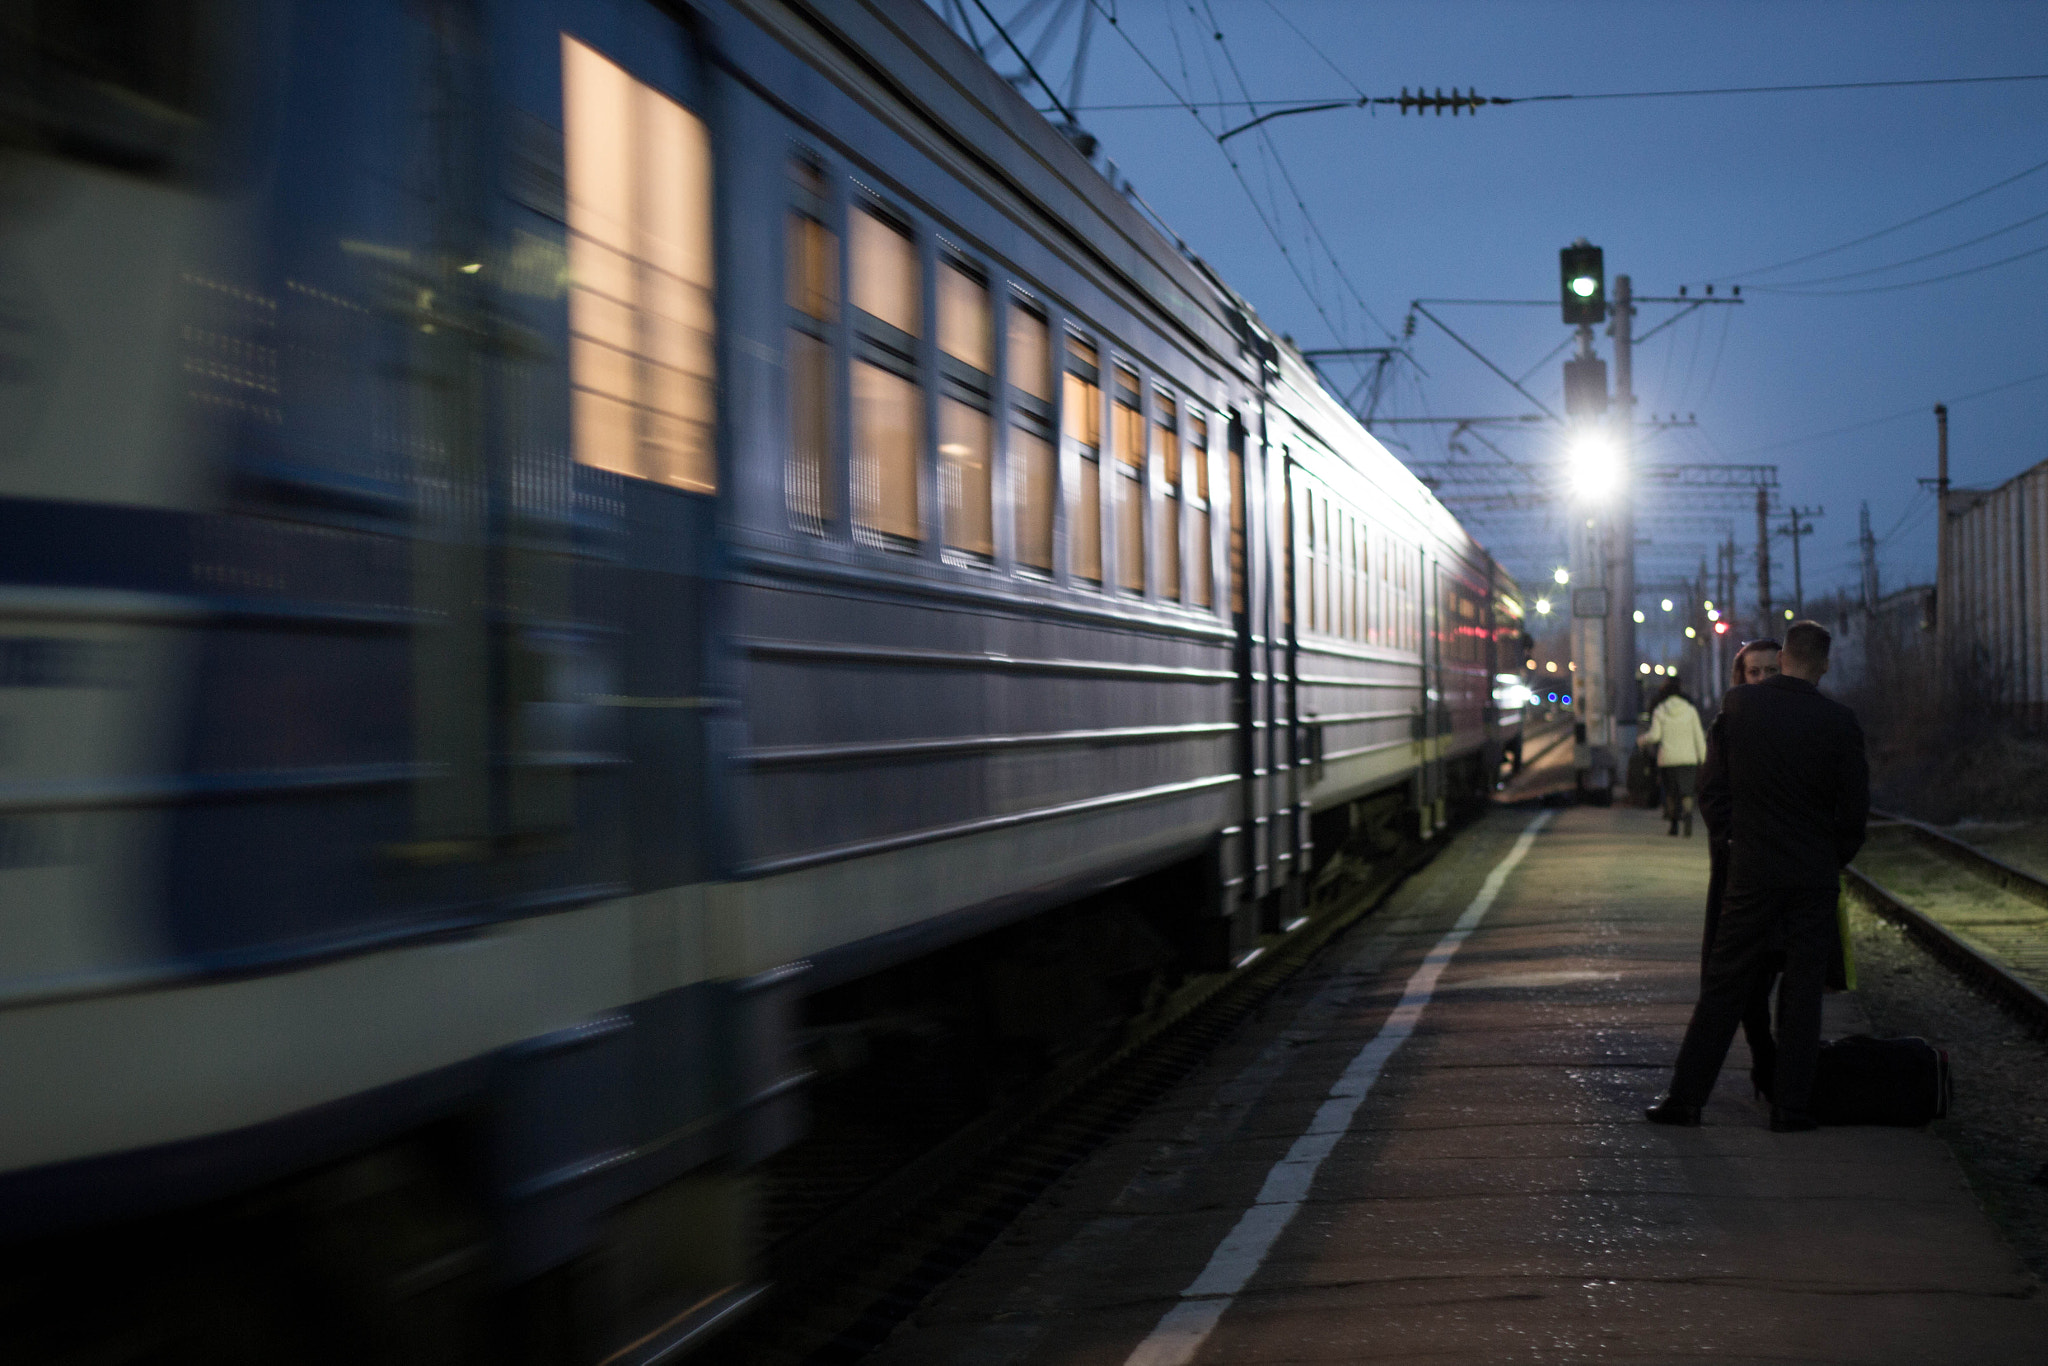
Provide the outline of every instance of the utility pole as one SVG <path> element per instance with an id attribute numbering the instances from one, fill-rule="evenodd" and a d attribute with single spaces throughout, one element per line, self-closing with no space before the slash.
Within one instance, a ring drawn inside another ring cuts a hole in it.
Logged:
<path id="1" fill-rule="evenodd" d="M 1951 600 L 1954 584 L 1948 510 L 1950 487 L 1948 414 L 1945 403 L 1934 406 L 1938 435 L 1937 504 L 1937 579 L 1935 601 L 1937 656 L 1944 668 L 1952 657 L 1954 612 Z"/>
<path id="2" fill-rule="evenodd" d="M 1815 528 L 1811 520 L 1801 520 L 1824 515 L 1824 507 L 1804 508 L 1796 506 L 1788 510 L 1788 525 L 1777 532 L 1791 537 L 1793 554 L 1794 580 L 1794 612 L 1803 618 L 1803 578 L 1801 564 L 1801 541 L 1807 535 L 1812 534 Z"/>
<path id="3" fill-rule="evenodd" d="M 1611 331 L 1614 353 L 1614 392 L 1610 423 L 1617 468 L 1616 489 L 1610 523 L 1612 566 L 1609 576 L 1609 676 L 1618 733 L 1614 742 L 1623 757 L 1633 752 L 1637 717 L 1641 712 L 1635 623 L 1636 601 L 1636 551 L 1633 512 L 1634 479 L 1632 439 L 1632 297 L 1631 276 L 1617 275 L 1611 305 Z"/>
<path id="4" fill-rule="evenodd" d="M 1861 574 L 1861 589 L 1862 605 L 1866 613 L 1874 613 L 1881 595 L 1876 555 L 1876 539 L 1873 534 L 1867 499 L 1860 506 L 1858 543 Z"/>
<path id="5" fill-rule="evenodd" d="M 1756 490 L 1757 562 L 1759 616 L 1758 629 L 1760 633 L 1771 628 L 1773 617 L 1770 577 L 1770 558 L 1769 497 L 1767 488 L 1761 486 Z"/>

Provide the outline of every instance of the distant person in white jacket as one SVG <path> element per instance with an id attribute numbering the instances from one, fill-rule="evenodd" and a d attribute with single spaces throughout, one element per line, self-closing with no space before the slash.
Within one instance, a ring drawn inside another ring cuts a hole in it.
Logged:
<path id="1" fill-rule="evenodd" d="M 1685 837 L 1693 834 L 1694 793 L 1697 770 L 1706 755 L 1706 737 L 1698 711 L 1680 690 L 1680 680 L 1674 675 L 1661 687 L 1652 708 L 1650 725 L 1642 732 L 1639 743 L 1658 745 L 1657 758 L 1665 817 L 1670 821 L 1668 834 L 1678 836 L 1682 823 Z"/>

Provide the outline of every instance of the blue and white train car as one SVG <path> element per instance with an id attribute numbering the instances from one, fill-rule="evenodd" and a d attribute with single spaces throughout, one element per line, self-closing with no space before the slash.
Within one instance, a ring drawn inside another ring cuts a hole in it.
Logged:
<path id="1" fill-rule="evenodd" d="M 651 1359 L 749 1300 L 747 1168 L 797 1132 L 805 1002 L 1120 884 L 1140 889 L 1184 970 L 1223 970 L 1300 921 L 1309 863 L 1369 808 L 1426 836 L 1491 786 L 1504 740 L 1489 682 L 1520 632 L 1498 567 L 1227 288 L 1177 251 L 917 0 L 143 0 L 26 8 L 9 25 L 0 167 L 0 1214 L 8 1276 L 118 1334 L 142 1318 L 195 1354 L 234 1343 L 435 1360 L 525 1314 L 553 1360 Z"/>

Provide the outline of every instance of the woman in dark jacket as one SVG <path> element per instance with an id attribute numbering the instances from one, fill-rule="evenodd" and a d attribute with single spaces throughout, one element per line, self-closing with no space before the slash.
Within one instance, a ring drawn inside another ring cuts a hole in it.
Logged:
<path id="1" fill-rule="evenodd" d="M 1772 1033 L 1768 980 L 1744 1009 L 1741 1026 L 1752 1058 L 1751 1079 L 1756 1092 L 1767 1099 L 1771 1094 L 1775 1065 L 1775 1044 Z M 1702 977 L 1711 952 L 1722 906 L 1729 865 L 1729 831 L 1709 829 L 1710 877 L 1705 917 L 1702 956 Z M 1781 643 L 1768 637 L 1747 642 L 1735 655 L 1729 681 L 1731 687 L 1760 682 L 1779 672 Z"/>

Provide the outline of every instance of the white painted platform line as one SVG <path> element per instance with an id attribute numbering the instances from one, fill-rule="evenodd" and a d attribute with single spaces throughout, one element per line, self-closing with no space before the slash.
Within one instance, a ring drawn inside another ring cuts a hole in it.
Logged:
<path id="1" fill-rule="evenodd" d="M 1413 1032 L 1445 968 L 1494 903 L 1508 875 L 1525 856 L 1553 812 L 1539 812 L 1488 875 L 1472 901 L 1409 978 L 1402 997 L 1381 1028 L 1348 1065 L 1303 1133 L 1269 1172 L 1257 1197 L 1212 1255 L 1202 1272 L 1181 1293 L 1181 1298 L 1128 1357 L 1125 1366 L 1187 1366 L 1240 1292 L 1254 1275 L 1306 1197 L 1320 1165 L 1347 1131 L 1357 1110 L 1391 1057 Z"/>

